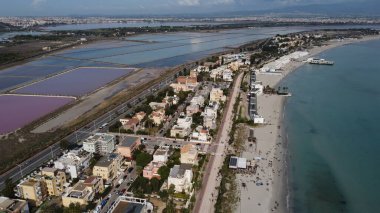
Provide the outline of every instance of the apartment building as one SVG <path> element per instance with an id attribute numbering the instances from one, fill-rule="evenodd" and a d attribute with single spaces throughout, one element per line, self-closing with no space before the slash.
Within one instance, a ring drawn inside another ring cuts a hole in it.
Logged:
<path id="1" fill-rule="evenodd" d="M 96 133 L 83 141 L 83 149 L 88 152 L 93 153 L 105 154 L 112 153 L 115 149 L 115 136 L 109 134 L 101 133 Z"/>
<path id="2" fill-rule="evenodd" d="M 76 183 L 73 187 L 68 189 L 66 193 L 62 196 L 62 205 L 65 207 L 69 207 L 71 203 L 72 204 L 79 204 L 82 206 L 87 206 L 89 201 L 92 201 L 96 193 L 92 191 L 90 187 L 88 187 L 81 181 Z"/>
<path id="3" fill-rule="evenodd" d="M 168 179 L 168 187 L 169 189 L 171 185 L 174 185 L 174 188 L 176 192 L 184 192 L 189 193 L 191 190 L 192 185 L 191 181 L 193 176 L 192 168 L 192 164 L 182 164 L 180 165 L 175 165 L 170 171 L 170 173 Z"/>
<path id="4" fill-rule="evenodd" d="M 48 193 L 51 196 L 60 196 L 64 193 L 66 181 L 66 175 L 64 171 L 59 170 L 55 168 L 49 168 L 47 167 L 42 169 L 41 174 L 44 182 L 45 182 Z"/>
<path id="5" fill-rule="evenodd" d="M 0 212 L 5 213 L 28 213 L 30 212 L 29 207 L 27 201 L 18 199 L 13 199 L 6 197 L 0 197 Z"/>
<path id="6" fill-rule="evenodd" d="M 45 184 L 42 180 L 36 179 L 32 178 L 34 179 L 29 179 L 17 185 L 17 192 L 16 196 L 17 196 L 28 201 L 31 205 L 36 206 L 40 206 L 46 198 L 48 196 L 48 192 Z"/>
<path id="7" fill-rule="evenodd" d="M 93 169 L 93 175 L 99 177 L 108 182 L 112 180 L 116 177 L 118 169 L 119 169 L 122 163 L 122 156 L 118 154 L 114 153 L 113 153 L 106 156 L 103 156 L 95 165 Z"/>
<path id="8" fill-rule="evenodd" d="M 132 157 L 132 152 L 136 149 L 137 149 L 140 144 L 141 144 L 141 140 L 139 137 L 127 136 L 125 137 L 119 138 L 120 142 L 117 148 L 117 152 L 122 156 L 126 158 L 131 159 Z"/>
<path id="9" fill-rule="evenodd" d="M 61 169 L 59 170 L 63 170 L 69 175 L 71 179 L 78 178 L 84 169 L 89 167 L 90 161 L 92 157 L 92 154 L 87 152 L 82 149 L 75 149 L 77 150 L 72 150 L 62 156 L 54 162 L 54 168 Z"/>
<path id="10" fill-rule="evenodd" d="M 186 164 L 197 165 L 198 163 L 198 151 L 195 145 L 191 144 L 185 144 L 181 149 L 181 154 L 180 161 L 182 164 Z"/>

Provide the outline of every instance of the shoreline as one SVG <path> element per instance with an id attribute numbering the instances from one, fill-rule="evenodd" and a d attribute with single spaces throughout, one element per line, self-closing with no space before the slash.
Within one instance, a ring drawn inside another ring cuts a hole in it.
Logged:
<path id="1" fill-rule="evenodd" d="M 256 163 L 258 165 L 257 174 L 253 175 L 245 175 L 237 174 L 236 179 L 237 185 L 244 183 L 247 186 L 240 190 L 240 200 L 236 206 L 235 212 L 290 212 L 291 208 L 291 197 L 289 181 L 290 172 L 289 167 L 290 163 L 288 151 L 288 144 L 284 118 L 287 98 L 283 96 L 262 94 L 257 97 L 257 109 L 260 115 L 265 118 L 266 125 L 254 128 L 254 132 L 256 139 L 256 147 L 255 151 L 245 150 L 242 157 L 254 160 L 254 156 L 264 158 Z M 299 61 L 291 61 L 283 67 L 281 75 L 271 75 L 261 73 L 257 73 L 257 81 L 261 81 L 264 86 L 268 85 L 276 89 L 285 77 L 305 64 L 303 61 L 310 57 L 313 57 L 325 51 L 350 44 L 380 39 L 379 35 L 376 36 L 370 36 L 359 39 L 331 40 L 324 45 L 319 47 L 312 47 L 306 50 L 309 54 L 299 59 Z M 258 182 L 264 184 L 258 186 Z"/>

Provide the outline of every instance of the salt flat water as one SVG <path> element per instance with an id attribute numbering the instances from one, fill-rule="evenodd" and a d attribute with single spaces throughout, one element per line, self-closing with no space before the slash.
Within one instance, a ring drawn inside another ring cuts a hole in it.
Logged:
<path id="1" fill-rule="evenodd" d="M 48 31 L 59 30 L 84 30 L 95 29 L 114 28 L 135 27 L 149 27 L 170 26 L 186 26 L 207 25 L 213 25 L 222 24 L 222 22 L 154 22 L 134 21 L 129 21 L 131 22 L 121 23 L 97 23 L 79 24 L 75 24 L 59 25 L 53 26 L 43 27 L 43 29 Z"/>
<path id="2" fill-rule="evenodd" d="M 337 212 L 360 213 L 369 213 L 380 212 L 379 192 L 380 188 L 380 171 L 378 167 L 380 160 L 380 70 L 380 40 L 348 45 L 330 50 L 321 54 L 320 57 L 336 61 L 334 66 L 305 65 L 287 77 L 282 83 L 290 88 L 293 96 L 287 100 L 285 111 L 285 124 L 288 137 L 290 172 L 290 190 L 292 211 L 297 213 L 312 212 L 318 213 L 323 212 L 333 213 Z"/>
<path id="3" fill-rule="evenodd" d="M 75 100 L 73 98 L 65 97 L 57 97 L 35 96 L 13 95 L 0 95 L 0 134 L 7 133 L 15 130 L 22 127 L 27 124 L 45 115 L 46 115 L 71 102 Z"/>
<path id="4" fill-rule="evenodd" d="M 14 91 L 16 93 L 26 94 L 45 95 L 75 96 L 82 96 L 92 92 L 99 88 L 104 86 L 109 83 L 119 78 L 128 74 L 135 69 L 113 68 L 105 68 L 78 68 L 52 77 L 21 88 Z"/>

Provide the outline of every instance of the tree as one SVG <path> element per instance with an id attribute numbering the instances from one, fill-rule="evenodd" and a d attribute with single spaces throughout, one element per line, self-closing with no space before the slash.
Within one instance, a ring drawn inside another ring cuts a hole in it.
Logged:
<path id="1" fill-rule="evenodd" d="M 145 128 L 152 128 L 154 125 L 154 121 L 152 119 L 148 118 L 147 120 L 146 118 L 145 124 Z"/>
<path id="2" fill-rule="evenodd" d="M 168 191 L 166 190 L 161 190 L 163 191 L 159 191 L 158 193 L 161 199 L 165 201 L 166 201 L 166 200 L 168 197 Z"/>
<path id="3" fill-rule="evenodd" d="M 145 167 L 152 159 L 152 157 L 149 153 L 143 152 L 141 152 L 136 155 L 136 165 L 141 167 Z"/>
<path id="4" fill-rule="evenodd" d="M 68 208 L 66 208 L 64 209 L 64 213 L 80 213 L 82 212 L 81 207 L 79 203 L 73 204 L 75 203 L 71 203 Z"/>
<path id="5" fill-rule="evenodd" d="M 12 180 L 8 178 L 8 179 L 5 180 L 5 187 L 2 192 L 2 196 L 3 195 L 6 197 L 13 198 L 15 197 L 14 192 L 15 185 L 12 181 Z"/>
<path id="6" fill-rule="evenodd" d="M 60 148 L 63 150 L 65 150 L 69 149 L 70 145 L 70 143 L 66 140 L 61 140 L 59 146 L 60 144 Z"/>
<path id="7" fill-rule="evenodd" d="M 203 122 L 202 113 L 200 112 L 196 112 L 198 113 L 194 113 L 192 116 L 193 122 L 194 125 L 195 123 L 195 126 L 201 125 Z"/>
<path id="8" fill-rule="evenodd" d="M 171 184 L 168 190 L 168 192 L 169 196 L 173 196 L 175 192 L 175 186 L 172 184 Z"/>
<path id="9" fill-rule="evenodd" d="M 158 170 L 158 174 L 160 175 L 161 179 L 162 180 L 166 180 L 168 177 L 170 172 L 170 168 L 166 166 L 161 166 Z"/>
<path id="10" fill-rule="evenodd" d="M 166 207 L 163 211 L 163 213 L 176 213 L 176 206 L 172 199 L 169 199 L 166 204 Z"/>
<path id="11" fill-rule="evenodd" d="M 160 190 L 160 184 L 161 186 L 160 181 L 161 180 L 159 180 L 156 178 L 152 178 L 150 181 L 150 183 L 152 191 L 157 192 Z"/>

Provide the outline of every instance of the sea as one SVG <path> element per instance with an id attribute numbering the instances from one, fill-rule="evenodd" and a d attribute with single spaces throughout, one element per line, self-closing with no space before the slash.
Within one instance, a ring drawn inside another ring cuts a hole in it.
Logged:
<path id="1" fill-rule="evenodd" d="M 319 57 L 335 61 L 335 65 L 331 66 L 323 65 L 304 65 L 284 79 L 280 84 L 288 87 L 292 95 L 285 103 L 285 115 L 284 122 L 286 129 L 289 157 L 289 171 L 290 211 L 297 213 L 347 213 L 373 213 L 380 212 L 380 171 L 379 167 L 380 159 L 380 40 L 376 40 L 347 45 L 326 51 L 320 54 Z"/>

